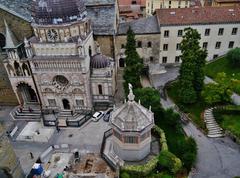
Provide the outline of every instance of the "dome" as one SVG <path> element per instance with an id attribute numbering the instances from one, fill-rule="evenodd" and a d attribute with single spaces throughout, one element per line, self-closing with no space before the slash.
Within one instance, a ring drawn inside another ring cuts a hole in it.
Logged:
<path id="1" fill-rule="evenodd" d="M 92 56 L 90 66 L 91 64 L 91 68 L 99 69 L 100 68 L 105 68 L 109 66 L 110 62 L 108 58 L 106 57 L 108 56 L 103 55 L 99 53 L 100 54 L 95 54 L 97 55 Z"/>
<path id="2" fill-rule="evenodd" d="M 153 127 L 154 123 L 154 116 L 152 112 L 146 108 L 141 105 L 141 104 L 134 101 L 134 96 L 131 88 L 130 87 L 130 92 L 128 96 L 128 102 L 124 103 L 122 106 L 117 109 L 113 111 L 110 123 L 111 123 L 112 126 L 117 128 L 123 132 L 130 132 L 128 131 L 135 132 L 141 132 L 147 128 L 151 129 Z"/>
<path id="3" fill-rule="evenodd" d="M 83 0 L 34 0 L 33 3 L 33 16 L 36 24 L 58 24 L 70 22 L 75 21 L 82 19 L 86 16 L 86 9 Z"/>

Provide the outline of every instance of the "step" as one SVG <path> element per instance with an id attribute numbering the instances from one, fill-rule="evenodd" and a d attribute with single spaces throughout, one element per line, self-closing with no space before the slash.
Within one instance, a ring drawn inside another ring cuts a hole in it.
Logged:
<path id="1" fill-rule="evenodd" d="M 213 118 L 206 118 L 203 120 L 208 121 L 216 120 Z"/>
<path id="2" fill-rule="evenodd" d="M 221 132 L 223 131 L 218 128 L 211 128 L 213 129 L 208 129 L 208 132 L 221 131 Z"/>
<path id="3" fill-rule="evenodd" d="M 208 134 L 207 136 L 211 138 L 216 138 L 223 137 L 225 135 L 221 134 Z"/>
<path id="4" fill-rule="evenodd" d="M 222 134 L 222 131 L 210 131 L 207 133 L 211 135 L 212 134 Z"/>
<path id="5" fill-rule="evenodd" d="M 213 129 L 217 128 L 221 130 L 224 130 L 220 127 L 218 126 L 207 126 L 207 129 Z"/>
<path id="6" fill-rule="evenodd" d="M 216 124 L 217 125 L 216 121 L 212 120 L 214 121 L 205 121 L 206 124 Z"/>

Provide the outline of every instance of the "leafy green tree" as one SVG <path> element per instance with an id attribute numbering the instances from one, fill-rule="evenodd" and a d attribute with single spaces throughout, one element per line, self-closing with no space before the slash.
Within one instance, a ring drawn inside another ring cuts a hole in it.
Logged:
<path id="1" fill-rule="evenodd" d="M 168 169 L 170 172 L 174 174 L 178 172 L 182 167 L 182 163 L 180 159 L 178 158 L 172 153 L 166 150 L 162 151 L 161 151 L 159 155 L 159 164 L 164 167 Z"/>
<path id="2" fill-rule="evenodd" d="M 140 76 L 142 72 L 143 68 L 143 60 L 142 60 L 137 52 L 136 48 L 136 44 L 135 35 L 131 28 L 129 28 L 127 32 L 127 40 L 125 53 L 126 57 L 126 66 L 124 70 L 124 74 L 123 77 L 125 81 L 124 85 L 125 93 L 126 94 L 128 94 L 128 83 L 131 83 L 134 89 L 135 88 L 140 88 L 141 86 L 140 80 Z"/>
<path id="3" fill-rule="evenodd" d="M 228 52 L 226 56 L 227 60 L 229 60 L 230 64 L 234 67 L 240 67 L 240 48 L 236 47 L 238 48 L 233 49 Z"/>
<path id="4" fill-rule="evenodd" d="M 234 81 L 229 79 L 226 75 L 225 73 L 218 73 L 216 78 L 216 82 L 214 83 L 210 83 L 205 86 L 203 92 L 202 90 L 202 95 L 206 103 L 211 105 L 213 104 L 225 102 L 231 102 L 231 96 L 233 92 L 232 91 L 234 86 L 233 83 Z"/>
<path id="5" fill-rule="evenodd" d="M 181 56 L 182 62 L 180 70 L 179 82 L 180 82 L 179 94 L 181 101 L 182 102 L 186 104 L 193 103 L 195 103 L 197 99 L 198 94 L 200 93 L 202 89 L 204 84 L 203 82 L 205 74 L 204 73 L 205 59 L 208 53 L 204 50 L 202 50 L 199 44 L 199 41 L 201 38 L 200 34 L 198 33 L 196 29 L 188 28 L 185 29 L 185 34 L 181 43 L 180 42 L 180 46 L 182 54 Z"/>
<path id="6" fill-rule="evenodd" d="M 152 88 L 146 87 L 148 88 L 138 88 L 134 90 L 135 98 L 136 101 L 141 101 L 141 105 L 142 105 L 147 108 L 151 107 L 154 114 L 155 118 L 162 118 L 163 114 L 163 110 L 160 103 L 160 96 L 159 91 L 153 88 Z"/>
<path id="7" fill-rule="evenodd" d="M 185 167 L 189 172 L 195 162 L 197 157 L 197 145 L 195 141 L 192 137 L 189 137 L 185 139 L 180 141 L 177 143 L 178 151 L 178 156 L 182 161 L 184 167 Z"/>

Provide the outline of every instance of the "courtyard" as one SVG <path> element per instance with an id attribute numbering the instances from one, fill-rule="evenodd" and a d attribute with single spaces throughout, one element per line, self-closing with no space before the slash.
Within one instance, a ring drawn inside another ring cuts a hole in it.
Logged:
<path id="1" fill-rule="evenodd" d="M 107 122 L 103 121 L 102 119 L 97 122 L 93 122 L 90 120 L 83 125 L 79 128 L 60 128 L 60 132 L 57 132 L 55 127 L 43 127 L 42 129 L 53 130 L 52 136 L 48 138 L 48 142 L 42 142 L 31 140 L 26 141 L 22 140 L 21 141 L 17 139 L 22 132 L 24 133 L 24 129 L 28 128 L 28 122 L 24 121 L 15 121 L 8 115 L 12 108 L 2 108 L 0 115 L 0 121 L 2 121 L 7 128 L 11 128 L 13 124 L 14 125 L 18 125 L 19 129 L 16 133 L 12 139 L 12 144 L 16 154 L 19 159 L 23 169 L 26 174 L 29 173 L 33 165 L 37 160 L 42 153 L 48 148 L 53 145 L 62 145 L 64 144 L 69 146 L 69 150 L 73 150 L 77 148 L 82 154 L 86 154 L 91 153 L 99 155 L 103 136 L 104 132 L 110 128 Z M 33 125 L 38 125 L 42 123 L 37 122 Z M 30 153 L 34 154 L 32 159 Z"/>

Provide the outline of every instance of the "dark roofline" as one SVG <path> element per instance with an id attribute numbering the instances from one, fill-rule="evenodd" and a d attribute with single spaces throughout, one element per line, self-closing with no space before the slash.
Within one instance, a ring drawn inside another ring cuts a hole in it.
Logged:
<path id="1" fill-rule="evenodd" d="M 223 24 L 239 24 L 240 22 L 240 21 L 235 21 L 237 22 L 222 22 L 216 23 L 212 22 L 206 23 L 196 23 L 182 24 L 160 24 L 160 26 L 158 27 L 162 28 L 160 27 L 171 26 L 181 26 L 196 25 L 208 25 Z"/>
<path id="2" fill-rule="evenodd" d="M 1 9 L 17 17 L 30 23 L 33 21 L 29 19 L 28 19 L 20 14 L 12 10 L 1 4 L 0 5 L 0 9 Z"/>
<path id="3" fill-rule="evenodd" d="M 156 34 L 160 34 L 160 32 L 155 32 L 153 33 L 133 33 L 136 35 L 149 35 Z M 121 34 L 117 34 L 117 36 L 123 36 L 127 35 L 127 33 L 123 34 L 122 32 Z"/>

